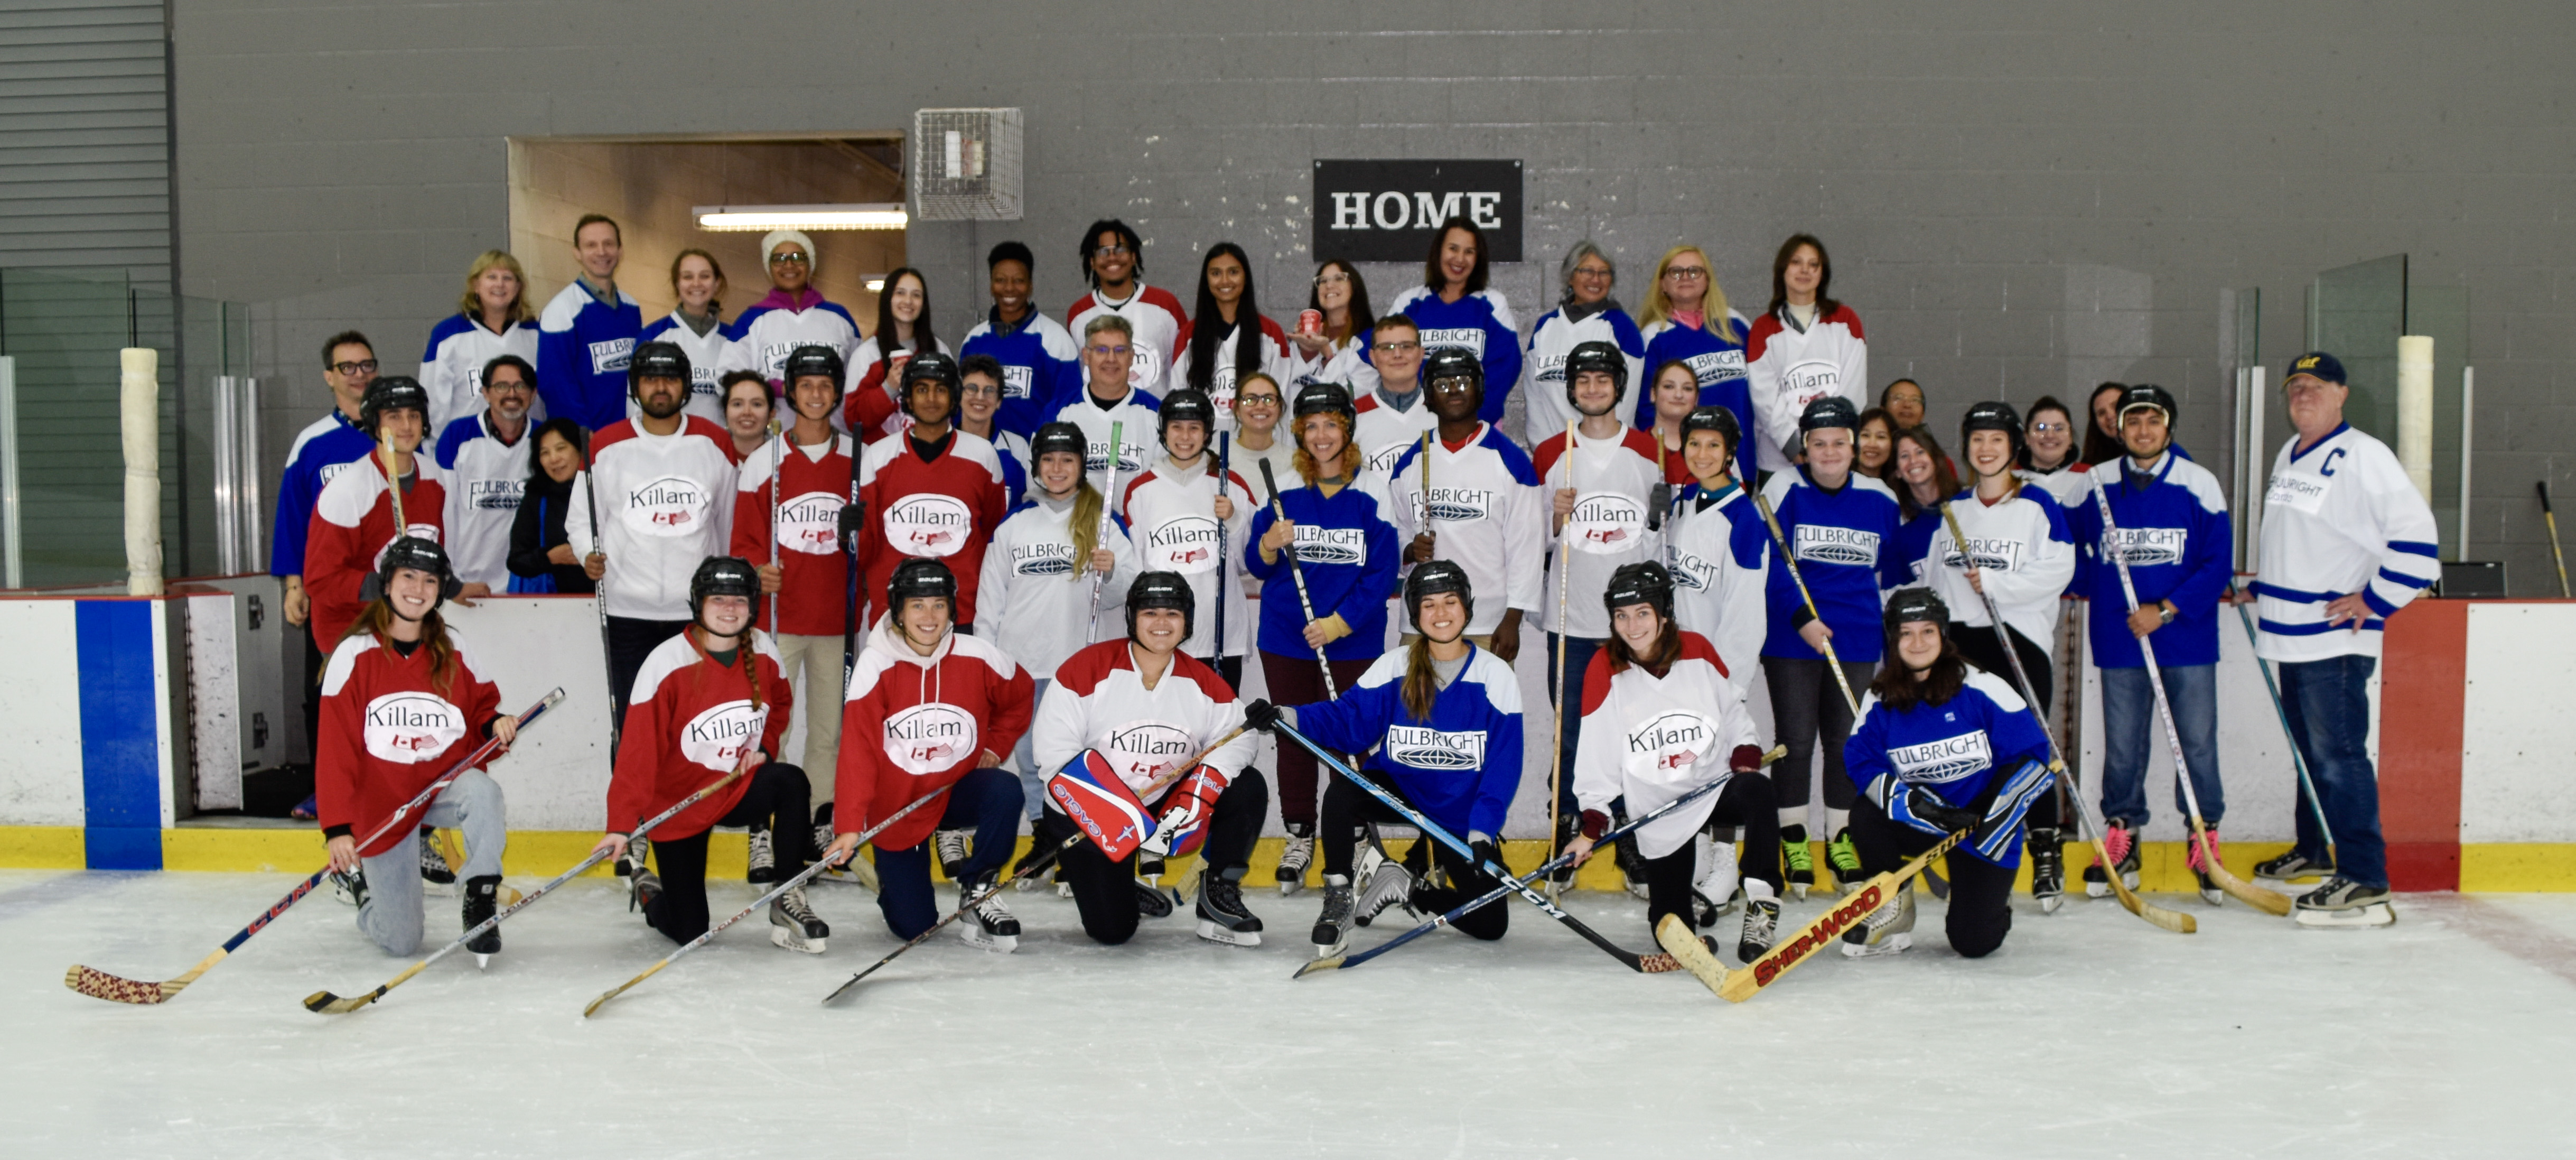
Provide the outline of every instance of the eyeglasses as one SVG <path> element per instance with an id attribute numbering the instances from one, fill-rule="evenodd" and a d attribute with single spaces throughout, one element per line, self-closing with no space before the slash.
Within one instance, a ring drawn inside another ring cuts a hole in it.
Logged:
<path id="1" fill-rule="evenodd" d="M 1371 349 L 1378 352 L 1397 353 L 1417 350 L 1421 349 L 1421 344 L 1417 341 L 1387 341 L 1372 344 Z"/>
<path id="2" fill-rule="evenodd" d="M 1594 278 L 1608 278 L 1612 276 L 1612 271 L 1606 267 L 1586 266 L 1579 266 L 1572 271 L 1573 277 Z"/>
<path id="3" fill-rule="evenodd" d="M 1000 392 L 996 384 L 968 381 L 961 388 L 961 398 L 998 397 Z"/>
<path id="4" fill-rule="evenodd" d="M 1350 276 L 1339 271 L 1332 271 L 1315 276 L 1314 284 L 1318 286 L 1333 284 L 1346 284 L 1350 282 Z"/>
<path id="5" fill-rule="evenodd" d="M 1103 346 L 1095 345 L 1088 348 L 1089 353 L 1100 355 L 1114 355 L 1123 356 L 1132 353 L 1132 346 Z"/>
<path id="6" fill-rule="evenodd" d="M 330 369 L 345 377 L 375 373 L 379 366 L 378 360 L 370 359 L 365 361 L 351 362 L 342 362 L 331 365 Z"/>
<path id="7" fill-rule="evenodd" d="M 1134 251 L 1123 245 L 1109 245 L 1099 247 L 1094 250 L 1094 257 L 1128 257 L 1133 255 Z"/>
<path id="8" fill-rule="evenodd" d="M 1689 267 L 1676 267 L 1667 269 L 1665 276 L 1677 281 L 1704 281 L 1709 277 L 1709 273 L 1705 268 Z"/>
<path id="9" fill-rule="evenodd" d="M 2033 422 L 2029 429 L 2031 433 L 2071 433 L 2071 425 L 2063 422 L 2050 423 L 2046 422 Z"/>
<path id="10" fill-rule="evenodd" d="M 788 251 L 788 252 L 772 254 L 768 259 L 770 264 L 780 264 L 784 263 L 803 264 L 810 263 L 810 257 L 801 251 Z"/>
<path id="11" fill-rule="evenodd" d="M 1236 397 L 1237 406 L 1278 406 L 1281 402 L 1281 397 L 1275 394 L 1243 393 Z"/>

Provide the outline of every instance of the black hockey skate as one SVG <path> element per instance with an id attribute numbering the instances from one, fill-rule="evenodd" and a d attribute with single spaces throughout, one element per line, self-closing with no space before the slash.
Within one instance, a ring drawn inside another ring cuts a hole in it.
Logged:
<path id="1" fill-rule="evenodd" d="M 473 877 L 465 883 L 461 920 L 463 929 L 470 930 L 495 917 L 501 878 L 497 875 Z M 466 943 L 466 949 L 475 955 L 478 967 L 486 966 L 489 956 L 503 949 L 499 925 L 495 924 Z"/>
<path id="2" fill-rule="evenodd" d="M 1243 903 L 1239 881 L 1244 870 L 1236 866 L 1217 873 L 1203 874 L 1196 908 L 1198 937 L 1219 944 L 1250 947 L 1260 945 L 1261 920 L 1247 909 Z"/>
<path id="3" fill-rule="evenodd" d="M 1322 908 L 1310 935 L 1316 959 L 1330 958 L 1344 953 L 1347 949 L 1355 902 L 1354 892 L 1347 879 L 1335 875 L 1326 877 Z"/>
<path id="4" fill-rule="evenodd" d="M 2062 905 L 2064 890 L 2064 864 L 2061 832 L 2054 828 L 2033 827 L 2028 833 L 2028 846 L 2032 869 L 2032 894 L 2044 913 L 2053 913 Z"/>

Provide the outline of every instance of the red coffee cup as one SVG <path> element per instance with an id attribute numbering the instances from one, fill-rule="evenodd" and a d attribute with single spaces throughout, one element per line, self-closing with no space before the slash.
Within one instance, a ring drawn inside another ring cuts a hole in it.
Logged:
<path id="1" fill-rule="evenodd" d="M 1300 312 L 1297 321 L 1297 333 L 1309 336 L 1321 335 L 1324 315 L 1317 309 L 1307 309 Z"/>

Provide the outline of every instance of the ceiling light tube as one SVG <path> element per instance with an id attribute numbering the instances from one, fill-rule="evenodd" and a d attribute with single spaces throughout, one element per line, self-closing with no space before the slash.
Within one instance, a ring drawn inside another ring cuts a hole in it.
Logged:
<path id="1" fill-rule="evenodd" d="M 757 232 L 784 229 L 819 230 L 891 230 L 907 228 L 908 215 L 902 202 L 798 205 L 694 206 L 693 215 L 700 230 L 723 232 Z"/>

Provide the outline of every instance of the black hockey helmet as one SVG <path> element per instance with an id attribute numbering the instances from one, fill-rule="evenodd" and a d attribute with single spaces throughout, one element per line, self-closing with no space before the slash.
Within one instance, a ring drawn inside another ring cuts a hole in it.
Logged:
<path id="1" fill-rule="evenodd" d="M 1137 637 L 1137 615 L 1144 609 L 1170 609 L 1180 611 L 1184 617 L 1183 642 L 1187 641 L 1195 631 L 1195 594 L 1187 579 L 1178 573 L 1167 571 L 1148 571 L 1139 575 L 1131 585 L 1125 602 L 1128 638 L 1132 641 Z"/>
<path id="2" fill-rule="evenodd" d="M 704 602 L 708 597 L 720 595 L 741 596 L 756 602 L 760 594 L 759 578 L 754 568 L 746 559 L 730 556 L 710 556 L 697 567 L 690 584 L 689 605 L 692 623 L 700 623 Z"/>
<path id="3" fill-rule="evenodd" d="M 409 409 L 420 413 L 426 426 L 430 401 L 425 389 L 414 377 L 395 375 L 372 380 L 363 394 L 360 409 L 360 427 L 371 434 L 376 431 L 378 419 L 387 411 Z"/>
<path id="4" fill-rule="evenodd" d="M 907 405 L 911 388 L 917 383 L 927 381 L 945 386 L 950 392 L 952 401 L 958 396 L 962 383 L 962 374 L 957 361 L 947 353 L 932 349 L 926 349 L 914 354 L 905 363 L 901 373 L 899 394 Z"/>
<path id="5" fill-rule="evenodd" d="M 1474 615 L 1474 596 L 1469 576 L 1458 564 L 1445 560 L 1432 560 L 1416 566 L 1407 578 L 1404 588 L 1405 607 L 1414 632 L 1423 634 L 1420 607 L 1423 598 L 1443 593 L 1457 593 L 1471 622 Z"/>
<path id="6" fill-rule="evenodd" d="M 2137 384 L 2127 387 L 2118 398 L 2116 414 L 2124 419 L 2129 410 L 2144 407 L 2152 407 L 2162 412 L 2169 427 L 2175 420 L 2177 413 L 2176 401 L 2171 393 L 2160 386 L 2152 384 Z"/>
<path id="7" fill-rule="evenodd" d="M 672 378 L 687 384 L 692 378 L 691 364 L 685 351 L 675 343 L 664 341 L 643 342 L 634 347 L 629 366 L 629 388 L 631 394 L 645 378 Z"/>
<path id="8" fill-rule="evenodd" d="M 1613 612 L 1620 607 L 1641 603 L 1651 604 L 1664 619 L 1669 620 L 1674 616 L 1674 587 L 1672 577 L 1663 564 L 1652 561 L 1641 561 L 1620 566 L 1612 574 L 1603 594 L 1605 610 Z"/>
<path id="9" fill-rule="evenodd" d="M 1338 413 L 1347 425 L 1355 424 L 1356 412 L 1351 393 L 1346 385 L 1329 382 L 1315 382 L 1307 385 L 1298 391 L 1293 403 L 1292 419 L 1300 424 L 1304 418 L 1315 414 Z"/>
<path id="10" fill-rule="evenodd" d="M 1214 434 L 1215 410 L 1212 400 L 1205 392 L 1192 387 L 1182 387 L 1174 390 L 1161 401 L 1157 418 L 1158 439 L 1168 451 L 1168 427 L 1173 422 L 1199 422 L 1210 437 Z"/>
<path id="11" fill-rule="evenodd" d="M 792 349 L 785 362 L 783 375 L 790 386 L 798 379 L 809 376 L 826 376 L 837 386 L 842 382 L 845 371 L 844 361 L 838 351 L 831 347 L 818 344 L 805 344 Z"/>
<path id="12" fill-rule="evenodd" d="M 1611 376 L 1617 389 L 1624 391 L 1627 385 L 1627 364 L 1625 356 L 1614 343 L 1602 340 L 1591 340 L 1577 344 L 1567 356 L 1563 367 L 1568 403 L 1574 405 L 1573 385 L 1580 374 L 1588 372 L 1606 373 Z"/>
<path id="13" fill-rule="evenodd" d="M 949 600 L 953 617 L 958 586 L 954 574 L 945 563 L 936 558 L 907 558 L 896 566 L 889 583 L 889 605 L 899 610 L 905 600 L 920 598 L 941 598 Z"/>
<path id="14" fill-rule="evenodd" d="M 2024 449 L 2025 429 L 2022 418 L 2015 408 L 2007 402 L 1996 400 L 1976 403 L 1969 408 L 1961 422 L 1961 448 L 1966 448 L 1969 433 L 1982 430 L 2005 432 L 2008 436 L 2013 456 L 2018 459 Z"/>
<path id="15" fill-rule="evenodd" d="M 1951 616 L 1945 602 L 1931 588 L 1917 586 L 1899 590 L 1888 599 L 1882 616 L 1887 646 L 1892 653 L 1901 624 L 1915 622 L 1933 623 L 1946 635 Z"/>
<path id="16" fill-rule="evenodd" d="M 1838 428 L 1856 431 L 1859 425 L 1858 412 L 1849 400 L 1839 395 L 1825 395 L 1810 401 L 1801 412 L 1798 422 L 1800 435 L 1819 430 Z"/>
<path id="17" fill-rule="evenodd" d="M 1087 458 L 1089 450 L 1088 437 L 1078 425 L 1063 421 L 1054 421 L 1043 424 L 1030 440 L 1030 458 L 1032 465 L 1045 455 L 1051 453 L 1068 453 Z"/>
<path id="18" fill-rule="evenodd" d="M 396 571 L 407 569 L 428 573 L 437 578 L 439 589 L 431 610 L 461 594 L 462 582 L 454 573 L 448 557 L 440 545 L 431 540 L 406 535 L 397 538 L 387 547 L 376 570 L 362 580 L 361 598 L 371 602 L 385 599 Z"/>
<path id="19" fill-rule="evenodd" d="M 1427 351 L 1420 371 L 1421 381 L 1427 386 L 1443 379 L 1464 378 L 1473 383 L 1480 401 L 1484 392 L 1484 372 L 1481 362 L 1473 352 L 1464 347 L 1442 346 Z"/>
<path id="20" fill-rule="evenodd" d="M 1696 431 L 1711 431 L 1721 434 L 1730 455 L 1734 454 L 1741 446 L 1741 427 L 1738 419 L 1730 408 L 1715 405 L 1697 407 L 1685 416 L 1682 425 L 1683 436 L 1686 442 L 1690 433 Z"/>

